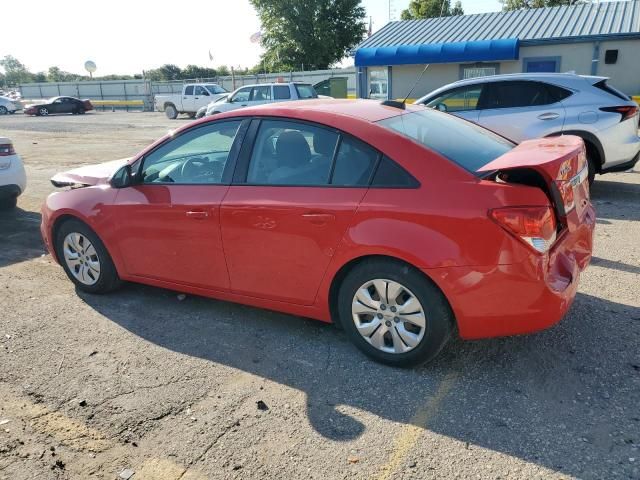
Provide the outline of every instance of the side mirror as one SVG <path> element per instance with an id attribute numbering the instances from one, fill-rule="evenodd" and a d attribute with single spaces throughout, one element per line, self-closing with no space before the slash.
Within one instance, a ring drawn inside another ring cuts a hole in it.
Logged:
<path id="1" fill-rule="evenodd" d="M 119 169 L 114 175 L 111 179 L 110 184 L 112 188 L 125 188 L 130 186 L 133 184 L 133 180 L 131 166 L 128 164 Z"/>
<path id="2" fill-rule="evenodd" d="M 447 112 L 448 110 L 446 104 L 442 103 L 439 103 L 436 105 L 436 109 L 442 112 Z"/>

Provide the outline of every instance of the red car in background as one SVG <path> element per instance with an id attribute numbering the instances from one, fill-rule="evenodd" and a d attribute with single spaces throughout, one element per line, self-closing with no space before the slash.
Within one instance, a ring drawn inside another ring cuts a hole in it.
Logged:
<path id="1" fill-rule="evenodd" d="M 93 110 L 94 108 L 90 100 L 86 99 L 82 100 L 74 97 L 66 97 L 60 96 L 58 97 L 54 97 L 42 103 L 29 105 L 24 108 L 24 113 L 28 115 L 45 116 L 52 114 L 60 114 L 64 113 L 79 114 L 83 114 L 87 111 Z"/>
<path id="2" fill-rule="evenodd" d="M 434 358 L 454 332 L 467 339 L 527 333 L 549 327 L 561 319 L 574 299 L 580 273 L 590 262 L 595 215 L 589 199 L 585 150 L 581 138 L 566 136 L 527 141 L 518 146 L 474 124 L 424 107 L 372 101 L 311 100 L 243 109 L 196 121 L 154 143 L 135 157 L 58 174 L 51 179 L 55 186 L 73 188 L 49 195 L 42 209 L 42 234 L 47 247 L 79 289 L 97 294 L 115 289 L 123 279 L 339 323 L 363 353 L 390 365 L 413 366 Z"/>

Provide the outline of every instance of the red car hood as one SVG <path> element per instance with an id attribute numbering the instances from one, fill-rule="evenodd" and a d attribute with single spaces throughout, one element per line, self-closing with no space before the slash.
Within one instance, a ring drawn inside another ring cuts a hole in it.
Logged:
<path id="1" fill-rule="evenodd" d="M 94 165 L 90 165 L 55 174 L 51 179 L 52 184 L 57 187 L 77 185 L 92 185 L 107 184 L 114 173 L 128 162 L 131 158 L 126 158 Z"/>

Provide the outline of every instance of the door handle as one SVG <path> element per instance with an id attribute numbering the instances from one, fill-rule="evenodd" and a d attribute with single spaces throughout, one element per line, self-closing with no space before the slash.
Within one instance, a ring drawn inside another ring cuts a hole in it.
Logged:
<path id="1" fill-rule="evenodd" d="M 302 214 L 302 218 L 308 221 L 313 224 L 320 225 L 325 224 L 334 220 L 335 220 L 335 216 L 332 214 L 326 213 L 312 212 Z"/>
<path id="2" fill-rule="evenodd" d="M 242 107 L 248 106 L 245 104 L 241 104 Z"/>
<path id="3" fill-rule="evenodd" d="M 545 112 L 547 113 L 540 114 L 538 117 L 538 119 L 543 120 L 552 120 L 556 119 L 560 116 L 558 113 L 552 112 Z"/>
<path id="4" fill-rule="evenodd" d="M 203 219 L 208 217 L 208 212 L 204 211 L 189 211 L 185 213 L 187 217 L 195 219 Z"/>

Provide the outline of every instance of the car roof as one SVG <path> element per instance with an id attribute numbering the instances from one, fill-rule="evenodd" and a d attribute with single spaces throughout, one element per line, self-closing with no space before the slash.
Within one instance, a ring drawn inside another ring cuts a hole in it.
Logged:
<path id="1" fill-rule="evenodd" d="M 280 116 L 312 121 L 321 117 L 325 117 L 329 114 L 357 119 L 368 122 L 373 122 L 400 115 L 407 112 L 422 110 L 423 106 L 406 105 L 406 110 L 396 107 L 384 105 L 379 100 L 351 99 L 311 99 L 265 104 L 236 110 L 216 115 L 207 119 L 216 119 L 222 117 L 271 116 Z"/>
<path id="2" fill-rule="evenodd" d="M 460 80 L 447 85 L 448 86 L 454 86 L 479 83 L 491 82 L 509 80 L 534 80 L 551 82 L 561 80 L 569 81 L 574 80 L 588 79 L 593 81 L 606 80 L 608 77 L 602 77 L 579 75 L 572 73 L 514 73 L 510 74 L 503 74 L 486 76 Z"/>

